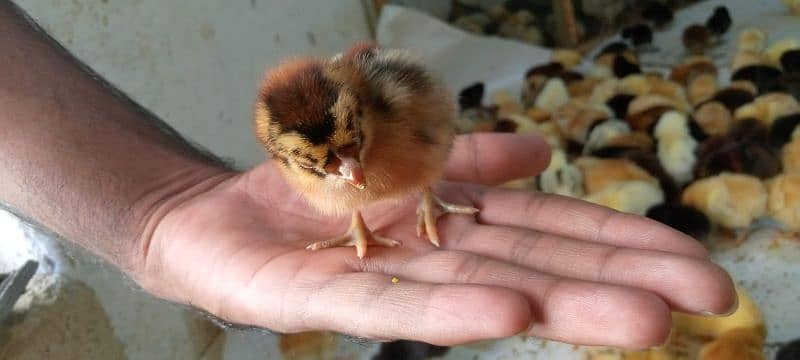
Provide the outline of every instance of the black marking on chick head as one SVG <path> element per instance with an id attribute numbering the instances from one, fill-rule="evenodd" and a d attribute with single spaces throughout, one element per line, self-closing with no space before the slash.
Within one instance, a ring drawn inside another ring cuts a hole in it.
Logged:
<path id="1" fill-rule="evenodd" d="M 334 132 L 335 126 L 335 122 L 333 116 L 327 112 L 321 122 L 299 123 L 293 130 L 300 134 L 310 142 L 315 145 L 319 145 L 328 141 Z"/>
<path id="2" fill-rule="evenodd" d="M 338 95 L 340 88 L 330 79 L 324 76 L 321 65 L 311 64 L 288 79 L 272 87 L 262 100 L 270 111 L 271 121 L 280 125 L 281 133 L 294 132 L 298 133 L 313 144 L 318 145 L 327 141 L 333 133 L 334 127 L 334 120 L 330 110 Z"/>

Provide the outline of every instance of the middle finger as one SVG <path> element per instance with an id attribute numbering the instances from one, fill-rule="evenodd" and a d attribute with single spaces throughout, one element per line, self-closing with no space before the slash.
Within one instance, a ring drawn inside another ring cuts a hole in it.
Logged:
<path id="1" fill-rule="evenodd" d="M 639 216 L 620 212 L 584 201 L 556 195 L 544 193 L 474 186 L 465 189 L 465 193 L 472 196 L 480 211 L 478 218 L 483 224 L 510 226 L 533 229 L 572 238 L 615 246 L 665 251 L 701 258 L 707 258 L 708 254 L 705 248 L 692 238 L 661 223 Z"/>
<path id="2" fill-rule="evenodd" d="M 470 252 L 509 262 L 549 274 L 577 279 L 621 285 L 645 289 L 658 295 L 674 309 L 686 312 L 720 314 L 728 312 L 734 303 L 732 282 L 728 274 L 720 267 L 710 261 L 667 252 L 620 247 L 583 241 L 548 233 L 503 226 L 482 225 L 465 232 L 443 243 L 445 248 Z M 446 220 L 441 223 L 444 233 L 449 227 Z"/>

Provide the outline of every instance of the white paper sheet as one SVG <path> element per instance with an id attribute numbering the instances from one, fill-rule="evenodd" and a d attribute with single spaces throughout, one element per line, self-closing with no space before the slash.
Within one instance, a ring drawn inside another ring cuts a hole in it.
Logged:
<path id="1" fill-rule="evenodd" d="M 439 76 L 452 91 L 456 92 L 477 81 L 485 81 L 488 95 L 499 88 L 509 88 L 518 91 L 525 72 L 530 66 L 547 61 L 550 55 L 550 50 L 545 48 L 530 46 L 516 41 L 478 36 L 462 31 L 426 14 L 401 7 L 388 5 L 383 8 L 376 32 L 378 42 L 383 45 L 408 49 L 421 56 L 431 70 Z"/>

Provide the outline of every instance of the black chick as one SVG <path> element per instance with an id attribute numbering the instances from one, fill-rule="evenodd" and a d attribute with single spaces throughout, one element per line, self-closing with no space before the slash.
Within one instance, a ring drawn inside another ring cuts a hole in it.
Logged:
<path id="1" fill-rule="evenodd" d="M 706 20 L 706 26 L 710 32 L 718 36 L 720 36 L 727 32 L 731 25 L 732 21 L 730 14 L 726 6 L 717 6 L 711 16 Z"/>

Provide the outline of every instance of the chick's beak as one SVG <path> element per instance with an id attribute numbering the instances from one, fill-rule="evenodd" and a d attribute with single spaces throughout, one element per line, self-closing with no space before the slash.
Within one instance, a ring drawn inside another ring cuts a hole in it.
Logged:
<path id="1" fill-rule="evenodd" d="M 351 145 L 332 150 L 331 158 L 325 168 L 326 172 L 343 180 L 359 189 L 366 189 L 366 183 L 365 176 L 359 158 L 360 148 L 355 145 Z"/>
<path id="2" fill-rule="evenodd" d="M 357 188 L 362 190 L 366 188 L 366 183 L 363 170 L 359 161 L 353 157 L 339 157 L 340 163 L 338 169 L 337 168 L 338 177 L 346 181 Z"/>

